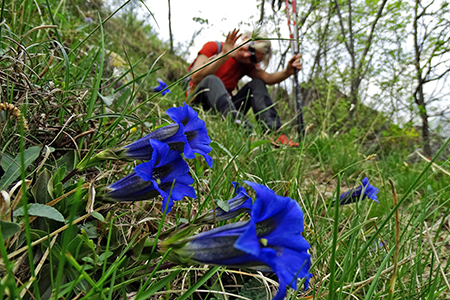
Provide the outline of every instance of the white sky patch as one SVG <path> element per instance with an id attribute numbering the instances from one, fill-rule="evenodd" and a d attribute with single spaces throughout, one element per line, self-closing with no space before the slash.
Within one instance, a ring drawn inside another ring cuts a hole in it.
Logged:
<path id="1" fill-rule="evenodd" d="M 260 13 L 258 9 L 256 0 L 228 0 L 222 1 L 200 0 L 187 1 L 183 0 L 171 0 L 171 22 L 173 36 L 175 46 L 179 43 L 186 44 L 190 42 L 194 33 L 203 28 L 200 34 L 195 38 L 193 46 L 189 49 L 190 53 L 188 60 L 191 61 L 196 57 L 203 44 L 209 41 L 224 41 L 227 33 L 235 28 L 240 28 L 241 30 L 250 29 L 251 24 L 256 22 L 259 18 Z M 153 27 L 159 34 L 159 38 L 165 41 L 169 41 L 168 1 L 163 1 L 147 0 L 146 4 L 153 14 L 158 24 L 158 27 L 153 19 L 148 20 Z M 208 24 L 204 23 L 203 25 L 193 20 L 193 18 L 200 18 L 208 21 Z M 250 26 L 246 25 L 248 22 Z"/>

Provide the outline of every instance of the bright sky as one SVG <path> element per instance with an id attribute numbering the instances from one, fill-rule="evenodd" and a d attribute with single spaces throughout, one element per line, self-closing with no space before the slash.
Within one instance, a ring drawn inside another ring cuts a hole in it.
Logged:
<path id="1" fill-rule="evenodd" d="M 195 43 L 190 49 L 191 54 L 189 61 L 193 60 L 203 44 L 209 41 L 225 41 L 224 35 L 234 28 L 251 29 L 251 24 L 256 22 L 259 18 L 259 12 L 256 0 L 224 0 L 220 1 L 204 0 L 194 0 L 190 1 L 182 0 L 171 0 L 171 8 L 172 30 L 175 46 L 179 43 L 186 44 L 191 41 L 193 34 L 202 28 L 204 28 L 201 32 L 195 39 Z M 167 41 L 169 40 L 168 1 L 163 1 L 147 0 L 146 3 L 148 7 L 152 12 L 159 26 L 157 27 L 154 20 L 148 20 L 160 34 L 160 39 Z M 208 19 L 208 24 L 201 24 L 192 20 L 195 18 Z"/>

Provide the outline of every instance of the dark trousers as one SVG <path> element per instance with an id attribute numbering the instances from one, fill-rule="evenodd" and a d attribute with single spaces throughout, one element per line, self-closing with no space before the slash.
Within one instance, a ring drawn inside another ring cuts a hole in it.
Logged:
<path id="1" fill-rule="evenodd" d="M 256 118 L 264 123 L 268 129 L 275 131 L 281 127 L 280 119 L 274 107 L 265 84 L 261 79 L 254 79 L 248 83 L 234 96 L 230 97 L 222 81 L 216 75 L 209 75 L 201 80 L 190 97 L 194 97 L 194 103 L 201 103 L 205 110 L 213 109 L 220 112 L 224 117 L 231 113 L 234 119 L 238 121 L 245 122 L 244 115 L 252 108 Z"/>

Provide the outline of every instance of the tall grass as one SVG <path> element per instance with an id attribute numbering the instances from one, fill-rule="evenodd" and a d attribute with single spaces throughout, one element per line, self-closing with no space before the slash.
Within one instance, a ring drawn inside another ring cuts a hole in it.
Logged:
<path id="1" fill-rule="evenodd" d="M 193 221 L 203 213 L 233 197 L 232 181 L 251 180 L 268 186 L 279 194 L 297 200 L 304 211 L 305 238 L 311 245 L 312 264 L 310 289 L 304 291 L 300 280 L 297 291 L 289 291 L 287 299 L 449 299 L 450 210 L 449 163 L 440 153 L 448 147 L 449 139 L 429 163 L 391 145 L 389 151 L 382 140 L 374 148 L 368 131 L 351 130 L 336 136 L 324 133 L 332 121 L 323 122 L 320 131 L 309 130 L 298 149 L 277 144 L 274 136 L 257 127 L 250 134 L 230 121 L 196 106 L 212 140 L 214 167 L 210 169 L 202 158 L 189 163 L 198 199 L 185 199 L 176 203 L 172 211 L 163 219 L 161 199 L 129 204 L 111 204 L 95 197 L 94 188 L 105 186 L 130 173 L 133 163 L 106 162 L 79 172 L 75 167 L 102 149 L 124 145 L 169 122 L 163 113 L 169 107 L 181 105 L 185 98 L 181 86 L 171 86 L 171 93 L 163 97 L 150 91 L 150 87 L 169 67 L 162 49 L 151 59 L 140 57 L 131 45 L 117 48 L 113 29 L 121 25 L 121 19 L 105 9 L 94 15 L 94 9 L 83 1 L 75 1 L 73 7 L 49 0 L 38 2 L 16 0 L 2 3 L 1 46 L 0 76 L 2 101 L 10 105 L 1 112 L 1 165 L 5 173 L 0 180 L 2 192 L 0 242 L 0 299 L 160 299 L 268 299 L 275 294 L 276 279 L 268 274 L 206 266 L 187 267 L 174 265 L 156 251 L 158 237 L 177 226 Z M 340 207 L 335 197 L 360 183 L 366 175 L 379 190 L 380 204 L 367 200 Z M 118 67 L 111 62 L 117 52 L 125 63 Z M 83 13 L 90 13 L 96 24 L 85 23 Z M 130 34 L 136 27 L 123 27 Z"/>

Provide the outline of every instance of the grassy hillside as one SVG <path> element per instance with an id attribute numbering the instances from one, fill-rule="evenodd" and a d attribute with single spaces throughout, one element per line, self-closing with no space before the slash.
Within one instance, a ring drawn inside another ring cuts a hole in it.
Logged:
<path id="1" fill-rule="evenodd" d="M 162 251 L 162 243 L 177 227 L 203 231 L 226 224 L 249 219 L 247 213 L 215 224 L 190 227 L 202 215 L 217 207 L 228 207 L 224 202 L 236 196 L 232 181 L 242 184 L 246 180 L 266 185 L 278 195 L 294 199 L 303 210 L 304 226 L 303 236 L 310 244 L 311 263 L 309 289 L 304 290 L 302 279 L 296 282 L 297 290 L 288 289 L 287 299 L 448 299 L 450 295 L 449 274 L 450 232 L 450 167 L 445 153 L 449 140 L 438 150 L 434 158 L 422 157 L 416 149 L 418 134 L 406 126 L 386 126 L 384 115 L 365 107 L 360 125 L 346 123 L 341 114 L 347 104 L 321 97 L 324 89 L 306 111 L 305 120 L 311 124 L 298 149 L 276 143 L 276 135 L 264 132 L 258 125 L 249 133 L 230 121 L 193 105 L 205 124 L 211 140 L 213 168 L 200 156 L 187 161 L 197 197 L 176 201 L 172 211 L 165 216 L 160 196 L 146 201 L 117 203 L 105 198 L 105 188 L 133 171 L 140 161 L 119 160 L 108 151 L 108 160 L 97 160 L 95 155 L 109 149 L 119 149 L 160 128 L 174 123 L 165 112 L 169 108 L 182 106 L 185 99 L 182 87 L 175 83 L 186 74 L 188 63 L 167 51 L 167 46 L 157 39 L 153 29 L 129 15 L 117 15 L 99 1 L 15 1 L 2 2 L 0 33 L 1 135 L 0 222 L 1 228 L 0 299 L 271 299 L 278 287 L 276 275 L 247 269 L 229 268 L 206 265 L 179 265 L 168 260 L 172 250 Z M 341 206 L 334 198 L 360 185 L 365 176 L 378 191 L 378 203 L 368 199 Z M 158 77 L 168 83 L 171 93 L 164 95 L 151 91 Z M 293 113 L 279 97 L 283 120 L 292 119 Z M 295 128 L 286 127 L 285 132 L 295 138 Z M 250 196 L 254 198 L 253 190 L 245 186 Z"/>

